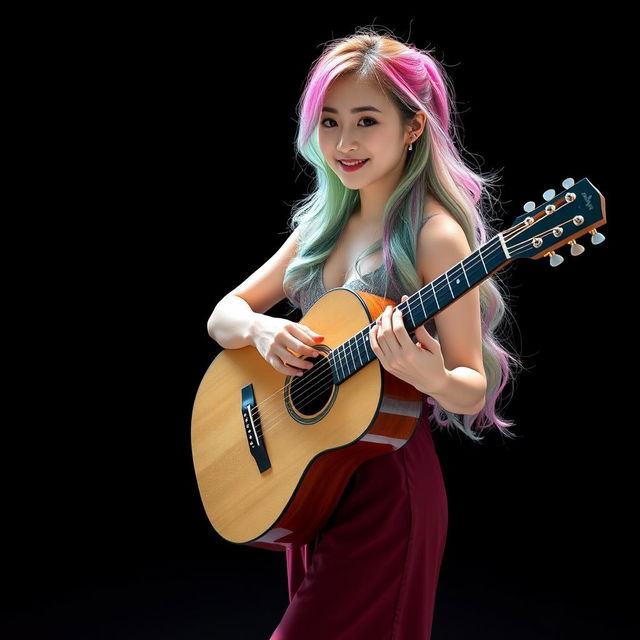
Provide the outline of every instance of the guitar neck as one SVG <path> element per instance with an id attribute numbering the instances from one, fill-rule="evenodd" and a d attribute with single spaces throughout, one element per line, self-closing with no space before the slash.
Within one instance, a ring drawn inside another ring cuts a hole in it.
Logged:
<path id="1" fill-rule="evenodd" d="M 464 259 L 414 293 L 407 300 L 394 307 L 402 311 L 405 328 L 410 333 L 500 268 L 512 259 L 507 248 L 503 233 L 499 233 Z M 361 369 L 376 357 L 369 343 L 369 333 L 374 324 L 372 323 L 337 347 L 330 353 L 329 358 L 334 384 L 339 384 Z"/>
<path id="2" fill-rule="evenodd" d="M 516 258 L 538 259 L 549 255 L 551 266 L 558 266 L 564 259 L 553 250 L 565 246 L 571 246 L 571 255 L 580 255 L 585 249 L 574 240 L 587 233 L 591 234 L 591 243 L 597 245 L 604 241 L 605 237 L 594 229 L 606 223 L 604 197 L 585 176 L 576 184 L 572 178 L 566 178 L 561 185 L 566 189 L 557 195 L 553 189 L 543 192 L 544 203 L 536 207 L 533 201 L 527 202 L 524 207 L 526 213 L 516 218 L 511 227 L 498 234 L 468 256 L 394 308 L 402 310 L 404 325 L 410 333 L 507 263 Z M 370 362 L 376 357 L 369 344 L 371 324 L 332 351 L 329 358 L 335 385 L 339 384 Z"/>

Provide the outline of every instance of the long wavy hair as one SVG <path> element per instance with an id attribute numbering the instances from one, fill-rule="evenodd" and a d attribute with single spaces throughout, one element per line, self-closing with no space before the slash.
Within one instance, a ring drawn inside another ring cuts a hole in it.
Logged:
<path id="1" fill-rule="evenodd" d="M 351 36 L 330 41 L 312 66 L 297 108 L 298 120 L 296 150 L 315 170 L 315 187 L 310 194 L 294 203 L 288 225 L 291 231 L 299 226 L 298 252 L 286 269 L 283 286 L 289 300 L 295 300 L 300 290 L 307 288 L 332 251 L 351 214 L 359 202 L 359 191 L 346 188 L 328 164 L 319 146 L 318 131 L 324 96 L 334 80 L 346 74 L 354 74 L 358 78 L 374 80 L 396 105 L 404 124 L 409 124 L 419 109 L 426 113 L 425 131 L 413 144 L 402 178 L 386 205 L 383 214 L 383 238 L 360 255 L 355 265 L 359 278 L 358 262 L 382 247 L 386 277 L 401 291 L 411 295 L 424 286 L 416 265 L 417 244 L 425 205 L 425 195 L 428 191 L 448 210 L 461 226 L 473 251 L 495 234 L 485 210 L 492 208 L 490 190 L 496 177 L 475 172 L 464 162 L 454 143 L 454 137 L 462 149 L 453 119 L 459 117 L 454 108 L 454 89 L 441 63 L 434 58 L 431 50 L 422 50 L 365 27 Z M 435 399 L 425 394 L 423 412 L 433 406 L 432 417 L 440 428 L 455 427 L 476 442 L 482 440 L 481 431 L 495 425 L 505 437 L 516 438 L 508 429 L 516 423 L 501 419 L 497 412 L 497 402 L 514 370 L 523 363 L 501 343 L 498 328 L 508 309 L 497 278 L 494 274 L 479 284 L 482 325 L 482 353 L 487 382 L 485 407 L 476 415 L 455 414 L 442 408 Z"/>

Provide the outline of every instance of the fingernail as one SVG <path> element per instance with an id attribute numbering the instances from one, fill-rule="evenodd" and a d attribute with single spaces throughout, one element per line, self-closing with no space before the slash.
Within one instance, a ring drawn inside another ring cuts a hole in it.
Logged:
<path id="1" fill-rule="evenodd" d="M 313 338 L 316 342 L 320 342 L 324 340 L 324 336 L 317 336 Z"/>

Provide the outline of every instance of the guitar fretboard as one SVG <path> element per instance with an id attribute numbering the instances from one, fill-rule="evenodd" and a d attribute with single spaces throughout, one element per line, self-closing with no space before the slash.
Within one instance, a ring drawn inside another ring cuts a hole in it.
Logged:
<path id="1" fill-rule="evenodd" d="M 486 243 L 438 277 L 417 291 L 405 301 L 393 308 L 401 310 L 406 329 L 410 333 L 475 286 L 510 259 L 510 255 L 504 240 L 503 234 L 499 233 Z M 376 358 L 369 342 L 369 332 L 375 323 L 372 323 L 337 347 L 328 355 L 334 384 L 338 385 Z"/>

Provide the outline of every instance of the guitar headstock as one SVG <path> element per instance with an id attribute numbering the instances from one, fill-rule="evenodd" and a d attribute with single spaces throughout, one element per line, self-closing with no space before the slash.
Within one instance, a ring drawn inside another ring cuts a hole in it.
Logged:
<path id="1" fill-rule="evenodd" d="M 566 245 L 571 245 L 571 255 L 575 256 L 584 252 L 584 247 L 576 242 L 576 238 L 591 232 L 591 241 L 594 245 L 599 244 L 606 238 L 594 229 L 606 223 L 605 206 L 605 199 L 586 177 L 575 183 L 572 178 L 566 178 L 562 184 L 564 190 L 557 195 L 553 189 L 545 191 L 542 196 L 545 202 L 537 207 L 533 201 L 527 202 L 524 206 L 525 213 L 515 220 L 513 226 L 503 232 L 504 240 L 510 255 L 515 258 L 529 258 L 536 259 L 549 256 L 551 266 L 556 266 L 562 263 L 565 259 L 554 251 Z"/>

